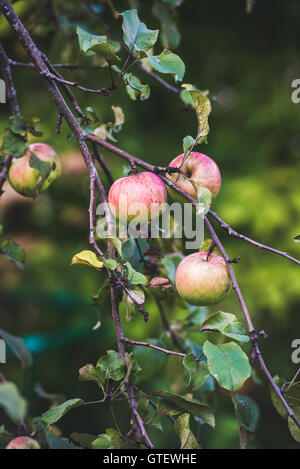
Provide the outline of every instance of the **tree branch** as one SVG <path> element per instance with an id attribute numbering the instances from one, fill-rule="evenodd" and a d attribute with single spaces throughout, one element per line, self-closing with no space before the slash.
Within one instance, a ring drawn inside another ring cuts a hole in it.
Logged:
<path id="1" fill-rule="evenodd" d="M 273 248 L 266 245 L 260 243 L 252 239 L 237 232 L 230 227 L 230 225 L 225 222 L 214 212 L 210 210 L 208 213 L 213 218 L 217 221 L 224 230 L 226 230 L 229 235 L 242 240 L 260 249 L 266 250 L 273 253 L 281 256 L 299 265 L 300 265 L 300 260 L 294 258 L 287 253 Z"/>
<path id="2" fill-rule="evenodd" d="M 7 97 L 11 107 L 12 113 L 15 117 L 20 115 L 20 111 L 16 95 L 16 91 L 14 85 L 11 70 L 7 56 L 4 47 L 0 42 L 0 61 L 6 86 L 7 92 Z M 2 190 L 5 180 L 6 182 L 7 177 L 13 158 L 11 155 L 5 157 L 0 174 L 0 197 L 4 191 Z"/>

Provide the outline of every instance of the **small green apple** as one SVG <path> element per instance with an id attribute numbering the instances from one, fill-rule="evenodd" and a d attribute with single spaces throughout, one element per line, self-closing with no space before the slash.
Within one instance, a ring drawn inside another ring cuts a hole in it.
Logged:
<path id="1" fill-rule="evenodd" d="M 43 143 L 35 143 L 28 146 L 26 154 L 13 162 L 9 170 L 8 179 L 12 187 L 20 194 L 27 197 L 32 197 L 36 196 L 37 190 L 41 176 L 38 170 L 30 166 L 30 158 L 33 153 L 38 159 L 51 164 L 51 169 L 50 173 L 39 189 L 39 192 L 44 191 L 48 188 L 55 179 L 61 175 L 62 168 L 60 159 L 52 147 Z"/>

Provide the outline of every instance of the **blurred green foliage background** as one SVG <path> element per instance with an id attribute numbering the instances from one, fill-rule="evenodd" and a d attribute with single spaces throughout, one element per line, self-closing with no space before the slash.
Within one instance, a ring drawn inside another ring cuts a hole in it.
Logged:
<path id="1" fill-rule="evenodd" d="M 199 149 L 215 159 L 222 173 L 222 188 L 212 208 L 237 230 L 299 258 L 300 248 L 292 240 L 300 231 L 300 186 L 299 182 L 300 140 L 300 106 L 291 102 L 291 81 L 300 77 L 299 40 L 300 3 L 296 0 L 259 0 L 251 15 L 246 14 L 244 0 L 220 1 L 186 0 L 178 10 L 178 22 L 182 41 L 177 51 L 187 66 L 185 82 L 194 84 L 214 96 L 208 143 Z M 37 381 L 48 391 L 91 400 L 99 397 L 94 385 L 77 381 L 78 369 L 87 363 L 94 363 L 108 349 L 116 349 L 113 325 L 109 321 L 96 331 L 91 330 L 97 320 L 97 312 L 91 305 L 91 297 L 99 287 L 99 274 L 83 266 L 69 266 L 75 252 L 88 248 L 88 179 L 80 162 L 80 156 L 73 142 L 67 141 L 68 129 L 64 123 L 61 135 L 55 135 L 56 112 L 40 76 L 34 70 L 15 68 L 13 73 L 23 117 L 40 117 L 45 142 L 53 146 L 63 158 L 65 169 L 64 176 L 34 202 L 13 195 L 9 188 L 0 200 L 0 221 L 7 237 L 12 237 L 27 249 L 26 271 L 19 271 L 8 261 L 0 258 L 0 327 L 24 338 L 34 354 L 34 365 L 25 378 L 24 392 L 31 402 L 31 410 L 34 415 L 47 409 L 47 402 L 38 400 L 32 390 Z M 231 257 L 241 256 L 241 262 L 234 267 L 257 329 L 265 329 L 270 337 L 261 346 L 271 373 L 291 379 L 298 367 L 291 362 L 291 341 L 299 336 L 299 310 L 300 298 L 299 267 L 281 258 L 219 233 Z M 82 106 L 93 106 L 104 123 L 112 119 L 111 104 L 123 107 L 126 120 L 117 145 L 152 163 L 165 165 L 182 151 L 182 137 L 196 133 L 196 120 L 193 111 L 186 112 L 179 98 L 137 70 L 136 75 L 151 86 L 151 98 L 144 102 L 131 102 L 122 85 L 107 98 L 75 92 Z M 48 20 L 44 0 L 38 3 L 39 14 L 34 15 L 36 2 L 16 2 L 22 18 L 41 50 L 45 51 L 53 62 L 77 62 L 78 50 L 75 35 L 71 41 Z M 272 407 L 266 382 L 262 386 L 251 383 L 248 393 L 259 403 L 261 418 L 256 438 L 252 446 L 260 448 L 296 448 L 285 423 Z M 217 430 L 202 428 L 200 438 L 206 448 L 238 448 L 237 425 L 230 400 L 221 394 L 216 405 Z M 109 405 L 76 409 L 64 418 L 59 426 L 65 434 L 76 432 L 100 433 L 113 425 Z M 127 335 L 136 339 L 158 337 L 163 329 L 155 306 L 149 303 L 150 321 L 146 325 L 140 316 L 124 326 Z M 96 20 L 70 2 L 55 2 L 73 22 L 97 34 L 104 34 Z M 109 84 L 108 70 L 102 69 L 90 71 L 63 71 L 65 77 L 96 88 Z M 24 62 L 27 58 L 2 17 L 0 18 L 0 36 L 10 57 Z M 160 370 L 149 375 L 148 390 L 165 387 L 172 363 L 154 353 L 148 362 L 162 360 Z M 154 443 L 161 447 L 178 447 L 178 439 L 166 421 L 166 432 L 155 431 L 152 435 Z M 12 357 L 0 368 L 7 378 L 21 384 L 19 363 Z M 149 1 L 141 0 L 140 16 L 151 29 L 160 26 L 151 14 Z M 115 155 L 103 153 L 116 178 L 123 175 L 127 168 Z M 121 402 L 115 407 L 120 426 L 125 432 L 128 419 L 127 403 Z M 233 291 L 221 308 L 232 313 L 243 319 Z M 0 111 L 2 135 L 10 113 L 9 104 L 1 104 Z M 114 21 L 108 9 L 106 16 L 120 32 L 120 21 Z M 124 0 L 114 3 L 121 11 L 126 8 Z M 174 320 L 174 314 L 167 308 L 168 317 Z"/>

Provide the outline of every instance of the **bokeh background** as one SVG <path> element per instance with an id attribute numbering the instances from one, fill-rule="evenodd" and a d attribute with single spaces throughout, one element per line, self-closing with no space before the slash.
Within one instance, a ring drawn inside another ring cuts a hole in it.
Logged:
<path id="1" fill-rule="evenodd" d="M 258 0 L 252 14 L 246 15 L 244 0 L 221 1 L 187 0 L 180 6 L 178 20 L 182 41 L 177 51 L 187 66 L 185 82 L 194 83 L 201 89 L 208 89 L 214 98 L 208 143 L 200 149 L 217 161 L 222 173 L 222 189 L 212 208 L 237 230 L 299 258 L 300 248 L 292 239 L 300 233 L 300 181 L 299 177 L 300 145 L 300 106 L 291 102 L 291 81 L 300 77 L 299 42 L 300 3 L 296 0 Z M 91 297 L 99 289 L 99 275 L 84 266 L 69 267 L 73 254 L 88 247 L 88 179 L 76 146 L 65 138 L 69 133 L 65 123 L 59 136 L 55 134 L 56 111 L 38 74 L 31 70 L 16 68 L 13 73 L 23 116 L 40 118 L 45 141 L 54 147 L 63 159 L 64 176 L 34 202 L 19 196 L 7 186 L 0 200 L 0 222 L 4 227 L 6 237 L 13 237 L 27 252 L 26 270 L 20 271 L 7 260 L 0 258 L 0 327 L 25 339 L 34 356 L 34 364 L 25 377 L 24 393 L 30 401 L 32 415 L 47 409 L 47 402 L 38 400 L 32 389 L 37 381 L 49 392 L 63 393 L 67 398 L 81 397 L 88 401 L 98 399 L 97 390 L 92 384 L 78 382 L 78 368 L 90 362 L 94 363 L 108 349 L 116 349 L 114 329 L 109 321 L 96 331 L 91 330 L 97 320 L 97 311 L 91 304 Z M 219 232 L 230 256 L 241 256 L 241 262 L 234 267 L 257 329 L 265 328 L 270 338 L 261 345 L 270 372 L 291 379 L 298 367 L 291 360 L 291 342 L 299 336 L 300 283 L 298 266 L 282 258 L 256 249 Z M 123 131 L 118 135 L 118 146 L 152 163 L 164 165 L 181 152 L 183 136 L 196 133 L 196 120 L 193 111 L 184 112 L 182 100 L 136 70 L 136 75 L 151 86 L 151 98 L 144 102 L 130 101 L 123 86 L 108 98 L 76 93 L 83 107 L 93 106 L 104 123 L 112 119 L 111 105 L 120 105 L 124 110 L 126 121 Z M 249 384 L 247 392 L 259 405 L 261 416 L 256 438 L 251 448 L 297 448 L 284 421 L 273 408 L 269 397 L 268 384 Z M 29 1 L 15 4 L 37 44 L 54 62 L 77 61 L 78 53 L 75 37 L 70 41 L 46 19 L 37 26 Z M 201 440 L 206 448 L 238 448 L 237 426 L 230 400 L 221 394 L 216 406 L 217 430 L 201 429 Z M 65 434 L 76 432 L 100 433 L 113 425 L 109 406 L 74 409 L 59 425 Z M 127 334 L 137 339 L 159 336 L 162 328 L 156 307 L 149 302 L 150 321 L 146 326 L 140 316 L 124 326 Z M 108 70 L 87 71 L 65 71 L 63 76 L 96 88 L 108 84 Z M 0 22 L 0 37 L 12 59 L 28 61 L 2 16 Z M 156 389 L 166 386 L 168 363 L 164 361 L 153 374 L 149 368 L 147 390 Z M 177 447 L 178 439 L 166 422 L 166 432 L 154 431 L 151 438 L 161 447 Z M 7 378 L 21 385 L 20 368 L 16 359 L 10 356 L 7 364 L 0 368 Z M 73 5 L 71 21 L 84 26 L 88 23 L 92 33 L 103 33 L 96 20 L 77 12 Z M 122 176 L 127 168 L 115 155 L 103 153 L 116 178 Z M 149 27 L 159 27 L 159 22 L 150 14 L 148 1 L 141 0 L 141 16 Z M 240 309 L 233 292 L 222 306 L 223 311 L 233 312 L 242 320 Z M 128 415 L 127 406 L 120 402 L 116 409 L 121 429 L 126 430 Z M 1 136 L 10 114 L 9 104 L 0 106 Z M 125 2 L 114 2 L 120 10 L 125 8 Z M 113 28 L 120 31 L 120 22 L 116 21 Z M 173 312 L 166 309 L 171 321 Z M 46 2 L 39 2 L 41 10 Z M 160 360 L 156 355 L 149 360 Z"/>

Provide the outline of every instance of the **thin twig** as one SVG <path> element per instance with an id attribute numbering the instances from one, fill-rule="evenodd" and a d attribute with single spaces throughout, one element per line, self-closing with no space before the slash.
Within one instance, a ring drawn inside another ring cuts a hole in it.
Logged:
<path id="1" fill-rule="evenodd" d="M 226 230 L 229 235 L 242 240 L 260 249 L 266 250 L 273 253 L 281 256 L 299 265 L 300 265 L 300 260 L 294 258 L 287 253 L 273 248 L 258 242 L 244 235 L 239 233 L 231 228 L 230 225 L 225 222 L 214 212 L 210 210 L 209 210 L 208 214 L 217 221 L 224 230 Z"/>

